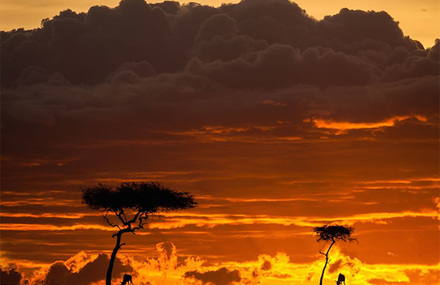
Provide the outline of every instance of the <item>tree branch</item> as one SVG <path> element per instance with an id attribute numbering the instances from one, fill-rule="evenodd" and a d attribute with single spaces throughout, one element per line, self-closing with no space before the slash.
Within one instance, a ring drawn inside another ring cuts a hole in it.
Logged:
<path id="1" fill-rule="evenodd" d="M 130 222 L 129 220 L 128 223 L 130 223 L 130 224 L 135 222 L 141 214 L 142 213 L 144 213 L 140 210 L 138 210 L 138 211 L 133 218 L 132 220 L 131 218 Z"/>
<path id="2" fill-rule="evenodd" d="M 120 225 L 114 224 L 112 223 L 107 216 L 108 216 L 108 212 L 110 211 L 107 211 L 103 217 L 107 224 L 113 227 L 117 227 L 120 231 L 122 229 L 118 226 Z"/>
<path id="3" fill-rule="evenodd" d="M 112 236 L 113 237 L 120 235 L 122 235 L 124 233 L 128 232 L 132 232 L 131 225 L 127 228 L 125 228 L 118 231 L 120 232 L 116 233 L 113 233 Z"/>
<path id="4" fill-rule="evenodd" d="M 121 212 L 121 216 L 124 218 L 122 219 L 126 222 L 123 224 L 127 223 L 127 219 L 125 214 L 123 210 Z"/>
<path id="5" fill-rule="evenodd" d="M 132 233 L 135 234 L 135 230 L 142 229 L 143 229 L 143 225 L 142 224 L 135 227 L 132 229 Z"/>
<path id="6" fill-rule="evenodd" d="M 123 228 L 121 227 L 117 224 L 113 224 L 108 217 L 109 209 L 104 215 L 104 219 L 107 223 L 108 224 L 113 227 L 117 227 L 120 231 L 112 234 L 112 238 L 120 234 L 122 234 L 126 232 L 132 232 L 134 235 L 136 230 L 143 229 L 144 221 L 148 219 L 148 215 L 144 212 L 140 210 L 138 210 L 138 211 L 131 220 L 128 220 L 125 214 L 124 210 L 115 210 L 113 211 L 117 218 L 120 220 L 124 227 Z M 138 224 L 134 227 L 132 227 L 133 222 Z"/>
<path id="7" fill-rule="evenodd" d="M 133 228 L 133 232 L 131 233 L 135 234 L 134 231 L 139 229 L 143 229 L 144 227 L 143 228 L 144 222 L 142 222 L 148 218 L 148 217 L 145 212 L 138 212 L 139 215 L 137 215 L 138 219 L 138 224 L 137 226 Z M 134 222 L 134 219 L 133 220 Z"/>
<path id="8" fill-rule="evenodd" d="M 116 209 L 115 212 L 114 210 L 115 214 L 119 219 L 122 223 L 123 225 L 128 226 L 130 223 L 126 221 L 126 219 L 125 214 L 123 210 L 119 210 L 121 211 L 119 213 Z M 124 218 L 125 216 L 125 220 Z"/>

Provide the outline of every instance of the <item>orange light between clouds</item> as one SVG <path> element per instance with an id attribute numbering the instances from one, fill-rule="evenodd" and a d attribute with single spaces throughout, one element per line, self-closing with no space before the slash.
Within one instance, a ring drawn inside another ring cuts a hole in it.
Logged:
<path id="1" fill-rule="evenodd" d="M 243 225 L 270 224 L 286 226 L 294 225 L 302 227 L 313 227 L 318 226 L 324 222 L 331 223 L 339 220 L 345 224 L 352 225 L 357 222 L 376 223 L 384 223 L 384 220 L 398 218 L 410 217 L 408 218 L 422 217 L 436 219 L 440 219 L 439 212 L 434 210 L 428 210 L 421 212 L 413 212 L 409 211 L 401 212 L 383 212 L 363 214 L 358 214 L 351 216 L 329 217 L 281 217 L 275 218 L 265 215 L 243 215 L 235 216 L 216 214 L 213 215 L 193 214 L 188 215 L 175 213 L 165 213 L 162 215 L 167 217 L 169 221 L 150 221 L 149 228 L 164 229 L 170 229 L 181 228 L 190 225 L 195 225 L 198 227 L 203 227 L 212 228 L 221 225 Z"/>
<path id="2" fill-rule="evenodd" d="M 427 118 L 423 116 L 416 115 L 414 116 L 397 116 L 380 122 L 376 122 L 372 123 L 368 122 L 355 123 L 351 122 L 336 122 L 331 120 L 317 119 L 312 119 L 317 128 L 334 129 L 341 130 L 368 129 L 372 129 L 386 127 L 392 127 L 398 122 L 411 118 L 415 118 L 422 122 L 427 122 Z"/>
<path id="3" fill-rule="evenodd" d="M 268 224 L 284 226 L 296 225 L 302 227 L 311 227 L 318 226 L 324 222 L 331 223 L 331 222 L 340 221 L 346 224 L 351 225 L 358 222 L 379 223 L 386 223 L 385 220 L 397 218 L 407 218 L 422 217 L 436 219 L 440 219 L 439 211 L 429 210 L 421 212 L 412 212 L 408 211 L 402 212 L 384 212 L 363 214 L 359 214 L 351 216 L 329 217 L 317 217 L 313 218 L 307 217 L 281 217 L 275 218 L 265 215 L 234 215 L 212 214 L 191 214 L 163 213 L 161 216 L 167 217 L 166 221 L 161 220 L 155 221 L 153 217 L 147 228 L 166 230 L 181 228 L 191 225 L 198 227 L 212 228 L 223 225 L 247 225 Z M 40 224 L 11 223 L 0 225 L 0 230 L 5 231 L 60 231 L 89 230 L 114 231 L 114 229 L 105 225 L 91 224 L 77 224 L 70 226 L 59 226 L 48 224 Z M 310 235 L 309 231 L 300 234 Z"/>

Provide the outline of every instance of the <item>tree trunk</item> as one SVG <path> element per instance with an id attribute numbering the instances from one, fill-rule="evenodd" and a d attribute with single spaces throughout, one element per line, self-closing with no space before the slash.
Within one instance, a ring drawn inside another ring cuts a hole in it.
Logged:
<path id="1" fill-rule="evenodd" d="M 322 273 L 320 280 L 320 285 L 324 284 L 323 283 L 323 279 L 325 272 L 326 267 L 329 261 L 329 260 L 328 256 L 331 248 L 336 241 L 334 240 L 333 240 L 326 253 L 325 252 L 326 259 L 324 267 Z"/>
<path id="2" fill-rule="evenodd" d="M 117 234 L 116 244 L 111 255 L 109 265 L 106 276 L 106 285 L 111 285 L 112 273 L 113 268 L 116 255 L 121 246 L 121 237 L 123 232 L 121 231 L 120 230 Z"/>

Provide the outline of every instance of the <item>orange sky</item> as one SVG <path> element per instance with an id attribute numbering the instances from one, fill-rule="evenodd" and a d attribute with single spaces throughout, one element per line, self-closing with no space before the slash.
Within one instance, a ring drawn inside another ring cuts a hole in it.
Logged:
<path id="1" fill-rule="evenodd" d="M 86 16 L 64 13 L 32 33 L 2 33 L 2 77 L 1 268 L 4 272 L 14 265 L 28 284 L 102 284 L 108 261 L 107 257 L 114 245 L 113 229 L 105 224 L 99 212 L 88 209 L 81 201 L 81 187 L 101 183 L 116 185 L 122 181 L 157 181 L 176 190 L 192 192 L 199 206 L 188 211 L 160 213 L 151 216 L 145 229 L 133 235 L 125 234 L 115 270 L 115 281 L 123 273 L 132 273 L 135 284 L 200 284 L 204 285 L 269 284 L 318 284 L 324 260 L 318 252 L 326 247 L 313 236 L 313 227 L 334 223 L 353 226 L 358 243 L 337 243 L 330 253 L 331 260 L 323 284 L 333 284 L 340 272 L 347 276 L 347 284 L 436 284 L 440 281 L 439 72 L 439 45 L 422 50 L 385 13 L 327 10 L 336 16 L 317 21 L 303 14 L 298 7 L 285 1 L 245 2 L 220 10 L 205 7 L 175 6 L 151 7 L 136 1 L 125 1 L 117 8 L 90 11 Z"/>

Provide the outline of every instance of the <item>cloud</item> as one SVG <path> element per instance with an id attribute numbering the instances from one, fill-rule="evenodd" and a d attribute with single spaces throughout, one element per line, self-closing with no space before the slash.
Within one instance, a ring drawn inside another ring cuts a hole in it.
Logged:
<path id="1" fill-rule="evenodd" d="M 410 54 L 420 47 L 416 42 L 404 36 L 397 23 L 385 12 L 368 12 L 343 9 L 336 15 L 326 17 L 320 22 L 309 17 L 297 4 L 284 0 L 258 1 L 243 1 L 237 4 L 226 4 L 216 8 L 192 3 L 183 5 L 176 2 L 149 4 L 142 0 L 124 0 L 115 8 L 100 6 L 91 7 L 87 13 L 77 13 L 70 10 L 63 11 L 52 19 L 44 20 L 41 28 L 29 31 L 17 30 L 2 33 L 2 69 L 6 71 L 1 82 L 7 86 L 24 84 L 18 78 L 23 77 L 27 67 L 39 67 L 40 79 L 28 80 L 28 84 L 43 80 L 42 73 L 47 77 L 54 73 L 60 73 L 68 82 L 98 85 L 125 63 L 147 62 L 159 73 L 167 72 L 174 73 L 180 71 L 196 56 L 208 61 L 218 60 L 229 61 L 256 57 L 252 53 L 273 45 L 285 45 L 304 53 L 309 48 L 309 58 L 319 65 L 310 69 L 312 73 L 324 68 L 324 74 L 316 77 L 331 76 L 326 84 L 339 76 L 325 72 L 325 64 L 336 64 L 332 70 L 338 70 L 341 64 L 345 85 L 366 82 L 352 77 L 354 73 L 349 71 L 367 72 L 355 66 L 379 62 L 372 60 L 381 57 L 390 64 L 394 49 L 403 50 Z M 434 64 L 436 59 L 432 51 L 428 61 L 425 54 L 412 55 L 416 59 L 411 68 L 416 74 L 438 72 Z M 328 51 L 321 57 L 313 54 L 318 46 Z M 392 73 L 406 73 L 395 66 Z M 345 64 L 351 65 L 353 69 L 346 70 Z M 315 63 L 306 61 L 305 66 Z M 312 76 L 306 72 L 304 78 Z M 293 84 L 299 80 L 294 76 Z"/>
<path id="2" fill-rule="evenodd" d="M 238 33 L 237 22 L 232 18 L 226 14 L 216 14 L 207 19 L 200 27 L 198 33 L 195 38 L 196 43 L 203 41 L 210 42 L 215 36 L 222 37 L 234 36 Z"/>
<path id="3" fill-rule="evenodd" d="M 216 61 L 211 63 L 201 64 L 195 59 L 187 66 L 187 71 L 192 72 L 198 75 L 206 76 L 229 87 L 242 88 L 262 88 L 274 89 L 295 85 L 301 83 L 319 86 L 338 85 L 361 85 L 372 81 L 373 75 L 368 64 L 346 54 L 323 48 L 309 48 L 302 52 L 287 45 L 275 44 L 270 46 L 264 51 L 253 53 L 247 58 L 242 57 L 234 60 L 224 62 L 220 61 Z"/>
<path id="4" fill-rule="evenodd" d="M 378 41 L 386 43 L 392 47 L 403 46 L 411 48 L 415 48 L 417 44 L 405 38 L 398 24 L 391 16 L 384 11 L 380 12 L 353 10 L 343 8 L 338 14 L 331 16 L 326 16 L 319 24 L 321 29 L 320 32 L 324 32 L 320 36 L 328 39 L 335 38 L 346 44 L 349 44 L 357 41 L 370 40 Z"/>
<path id="5" fill-rule="evenodd" d="M 202 281 L 203 284 L 224 285 L 231 285 L 241 281 L 241 279 L 238 270 L 229 271 L 227 268 L 222 267 L 215 271 L 209 271 L 201 273 L 196 271 L 190 271 L 185 273 L 185 278 L 191 278 Z"/>
<path id="6" fill-rule="evenodd" d="M 362 265 L 361 261 L 359 259 L 347 257 L 342 258 L 338 259 L 337 260 L 331 263 L 328 269 L 328 271 L 330 274 L 334 273 L 338 273 L 342 272 L 346 274 L 348 273 L 352 276 L 354 276 L 358 274 L 361 269 Z"/>
<path id="7" fill-rule="evenodd" d="M 44 279 L 43 284 L 47 285 L 64 284 L 81 284 L 85 285 L 102 280 L 107 271 L 109 260 L 106 254 L 101 254 L 92 260 L 85 257 L 81 253 L 77 256 L 72 258 L 66 262 L 58 261 L 51 265 Z M 116 259 L 114 264 L 113 275 L 116 278 L 120 277 L 124 273 L 131 272 L 133 268 L 129 265 L 125 265 L 118 259 Z"/>
<path id="8" fill-rule="evenodd" d="M 107 81 L 118 84 L 125 83 L 138 83 L 141 77 L 147 77 L 155 75 L 155 71 L 151 64 L 145 61 L 141 62 L 128 62 L 124 63 L 114 72 L 110 73 L 108 77 L 107 76 Z"/>
<path id="9" fill-rule="evenodd" d="M 286 283 L 317 284 L 323 264 L 322 255 L 317 253 L 313 262 L 309 263 L 301 263 L 294 261 L 295 256 L 289 257 L 286 253 L 280 252 L 273 255 L 259 255 L 257 259 L 239 262 L 233 261 L 215 263 L 207 262 L 202 257 L 180 255 L 173 242 L 161 242 L 156 245 L 156 253 L 152 254 L 158 256 L 138 259 L 122 254 L 116 262 L 114 270 L 114 279 L 119 281 L 123 273 L 131 273 L 135 284 L 151 284 L 160 285 L 183 284 L 227 285 L 240 284 L 268 284 L 273 283 L 282 284 Z M 336 279 L 339 273 L 343 273 L 351 284 L 357 285 L 364 284 L 367 279 L 370 284 L 392 284 L 396 282 L 403 282 L 419 284 L 435 284 L 439 274 L 438 265 L 402 264 L 374 264 L 362 263 L 359 259 L 343 253 L 339 247 L 332 248 L 329 270 L 325 277 L 325 282 L 329 283 Z M 109 259 L 103 254 L 96 256 L 91 256 L 81 251 L 64 262 L 59 261 L 34 276 L 25 275 L 20 274 L 21 269 L 2 270 L 2 274 L 8 271 L 13 273 L 14 278 L 23 275 L 22 284 L 102 284 Z M 177 264 L 174 260 L 180 260 Z"/>
<path id="10" fill-rule="evenodd" d="M 160 268 L 161 266 L 160 270 L 163 270 L 176 269 L 178 265 L 176 251 L 176 246 L 171 242 L 161 242 L 156 245 L 156 249 L 159 254 L 158 260 Z"/>
<path id="11" fill-rule="evenodd" d="M 8 268 L 0 267 L 0 279 L 2 283 L 2 284 L 15 285 L 19 285 L 21 280 L 22 280 L 22 276 L 21 274 L 14 265 L 10 265 Z"/>
<path id="12" fill-rule="evenodd" d="M 416 136 L 432 137 L 438 128 L 436 121 L 438 101 L 438 58 L 439 42 L 429 50 L 416 49 L 411 40 L 403 36 L 394 20 L 385 13 L 344 10 L 319 22 L 308 17 L 296 4 L 281 0 L 261 1 L 245 1 L 216 8 L 194 4 L 182 5 L 177 3 L 147 4 L 141 0 L 122 1 L 118 7 L 94 6 L 85 14 L 67 10 L 44 22 L 42 28 L 24 32 L 20 30 L 2 33 L 4 85 L 2 101 L 4 153 L 23 153 L 23 149 L 43 149 L 49 144 L 71 144 L 113 140 L 117 137 L 124 137 L 128 140 L 163 139 L 172 140 L 192 137 L 209 141 L 231 139 L 252 141 L 256 134 L 279 139 L 320 138 L 344 134 L 382 138 L 404 136 L 409 129 Z M 378 125 L 397 117 L 425 117 L 427 122 L 418 122 L 418 127 L 409 121 L 359 132 L 350 128 L 341 131 L 322 127 L 316 122 L 351 123 L 359 126 Z M 283 27 L 283 40 L 268 40 L 259 29 L 249 30 L 248 21 L 263 21 L 268 29 L 272 26 L 266 22 L 274 21 Z M 365 31 L 353 23 L 358 17 L 363 22 Z M 206 131 L 214 129 L 239 131 L 216 132 Z M 330 33 L 338 41 L 325 39 Z M 41 156 L 30 160 L 42 160 Z"/>

